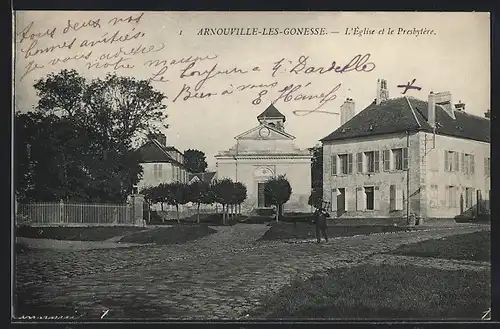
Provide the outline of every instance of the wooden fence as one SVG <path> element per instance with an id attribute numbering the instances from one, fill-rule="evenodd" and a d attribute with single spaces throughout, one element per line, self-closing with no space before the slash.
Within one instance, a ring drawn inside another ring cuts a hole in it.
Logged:
<path id="1" fill-rule="evenodd" d="M 18 204 L 16 218 L 17 224 L 32 225 L 43 225 L 48 226 L 52 225 L 63 226 L 111 226 L 132 225 L 136 224 L 133 211 L 133 203 L 120 205 L 112 204 L 91 204 L 69 203 L 58 202 L 60 203 L 46 203 Z"/>

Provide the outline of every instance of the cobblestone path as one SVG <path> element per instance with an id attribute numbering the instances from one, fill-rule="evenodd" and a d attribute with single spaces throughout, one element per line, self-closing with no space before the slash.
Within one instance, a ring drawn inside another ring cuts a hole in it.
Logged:
<path id="1" fill-rule="evenodd" d="M 108 318 L 219 319 L 233 319 L 244 318 L 248 311 L 258 305 L 262 297 L 277 290 L 297 276 L 304 278 L 327 269 L 358 265 L 368 261 L 395 261 L 394 257 L 377 258 L 380 253 L 389 251 L 403 244 L 488 229 L 484 227 L 462 225 L 451 228 L 440 228 L 417 231 L 379 234 L 333 239 L 328 243 L 316 244 L 311 241 L 302 241 L 298 243 L 255 241 L 267 230 L 267 226 L 239 224 L 232 227 L 220 227 L 218 232 L 210 236 L 181 245 L 136 247 L 131 248 L 69 252 L 43 250 L 20 254 L 17 267 L 19 290 L 30 291 L 33 298 L 31 308 L 50 304 L 53 310 L 66 310 L 71 307 L 86 318 L 98 318 L 106 309 Z"/>

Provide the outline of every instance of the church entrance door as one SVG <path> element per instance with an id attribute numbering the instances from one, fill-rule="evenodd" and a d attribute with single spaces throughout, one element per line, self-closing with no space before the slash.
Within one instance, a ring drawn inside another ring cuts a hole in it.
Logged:
<path id="1" fill-rule="evenodd" d="M 262 208 L 266 206 L 265 201 L 265 196 L 264 191 L 265 183 L 258 183 L 258 207 L 261 208 Z"/>

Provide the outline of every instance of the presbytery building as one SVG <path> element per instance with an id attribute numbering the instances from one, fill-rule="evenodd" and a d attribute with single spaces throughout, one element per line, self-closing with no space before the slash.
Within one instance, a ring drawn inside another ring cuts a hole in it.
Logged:
<path id="1" fill-rule="evenodd" d="M 453 103 L 451 92 L 430 93 L 425 100 L 409 97 L 388 98 L 387 81 L 380 79 L 378 83 L 376 99 L 354 116 L 354 100 L 348 99 L 341 108 L 342 125 L 323 139 L 323 199 L 330 203 L 333 216 L 342 218 L 405 217 L 414 214 L 422 219 L 429 218 L 453 218 L 459 215 L 475 216 L 489 211 L 490 189 L 490 127 L 489 112 L 484 118 L 468 112 L 463 102 Z"/>

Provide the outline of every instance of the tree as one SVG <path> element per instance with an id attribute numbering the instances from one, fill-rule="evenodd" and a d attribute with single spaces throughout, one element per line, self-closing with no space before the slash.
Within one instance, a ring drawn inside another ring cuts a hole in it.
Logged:
<path id="1" fill-rule="evenodd" d="M 241 204 L 246 200 L 247 196 L 247 189 L 245 185 L 243 183 L 239 182 L 235 182 L 233 185 L 233 204 L 237 206 L 238 206 L 237 214 L 239 215 L 241 212 Z"/>
<path id="2" fill-rule="evenodd" d="M 204 182 L 196 182 L 188 186 L 189 192 L 189 201 L 195 203 L 197 206 L 197 222 L 200 223 L 200 204 L 211 200 L 209 196 L 210 192 L 210 186 L 208 183 Z"/>
<path id="3" fill-rule="evenodd" d="M 139 193 L 143 195 L 148 206 L 148 212 L 149 210 L 148 218 L 149 216 L 148 221 L 150 221 L 151 215 L 151 206 L 159 200 L 158 190 L 159 190 L 157 186 L 150 186 L 152 187 L 147 187 L 142 189 Z M 163 209 L 163 205 L 162 203 L 162 207 Z"/>
<path id="4" fill-rule="evenodd" d="M 189 149 L 184 151 L 184 164 L 189 172 L 194 173 L 201 173 L 206 171 L 207 165 L 205 153 L 201 151 L 193 149 Z"/>
<path id="5" fill-rule="evenodd" d="M 45 199 L 58 198 L 89 199 L 89 201 L 110 202 L 123 201 L 138 181 L 142 172 L 139 155 L 132 147 L 133 140 L 153 131 L 168 117 L 164 112 L 166 106 L 162 103 L 165 98 L 164 94 L 153 89 L 149 80 L 137 80 L 133 78 L 113 75 L 88 81 L 74 70 L 63 70 L 58 73 L 50 74 L 34 83 L 34 87 L 40 99 L 36 108 L 36 116 L 31 113 L 32 119 L 18 117 L 22 124 L 45 126 L 40 133 L 33 132 L 33 128 L 26 128 L 23 133 L 30 133 L 30 140 L 40 139 L 41 143 L 46 144 L 32 149 L 47 151 L 51 156 L 51 162 L 39 167 L 51 168 L 39 171 L 45 174 L 49 170 L 55 171 L 48 183 L 31 184 L 28 189 L 27 180 L 33 180 L 26 169 L 36 161 L 32 160 L 29 164 L 24 152 L 26 145 L 20 146 L 18 161 L 27 179 L 21 179 L 21 173 L 17 181 L 21 190 L 35 189 L 35 197 Z"/>
<path id="6" fill-rule="evenodd" d="M 214 183 L 213 187 L 214 189 L 215 200 L 222 205 L 223 210 L 222 211 L 222 221 L 224 225 L 228 222 L 226 220 L 228 216 L 228 205 L 232 202 L 233 196 L 233 183 L 231 179 L 225 178 Z"/>
<path id="7" fill-rule="evenodd" d="M 323 149 L 321 145 L 317 145 L 311 149 L 313 154 L 312 158 L 311 167 L 312 189 L 322 189 L 323 183 Z"/>
<path id="8" fill-rule="evenodd" d="M 277 211 L 276 221 L 278 221 L 280 216 L 282 215 L 282 207 L 289 199 L 292 193 L 292 189 L 288 180 L 284 175 L 279 175 L 281 176 L 271 178 L 266 181 L 264 188 L 264 192 L 265 196 L 269 201 L 272 204 L 276 205 Z"/>
<path id="9" fill-rule="evenodd" d="M 90 161 L 86 157 L 89 141 L 84 131 L 74 122 L 68 119 L 36 112 L 17 113 L 15 115 L 15 149 L 14 153 L 15 169 L 14 175 L 16 191 L 21 201 L 58 201 L 62 199 L 78 201 L 89 201 L 92 192 L 88 183 L 90 178 L 88 169 L 84 164 Z"/>
<path id="10" fill-rule="evenodd" d="M 183 205 L 189 202 L 189 189 L 187 185 L 179 182 L 176 182 L 168 184 L 161 184 L 160 188 L 167 204 L 176 206 L 177 222 L 180 223 L 179 205 Z"/>

